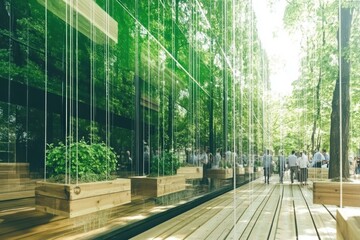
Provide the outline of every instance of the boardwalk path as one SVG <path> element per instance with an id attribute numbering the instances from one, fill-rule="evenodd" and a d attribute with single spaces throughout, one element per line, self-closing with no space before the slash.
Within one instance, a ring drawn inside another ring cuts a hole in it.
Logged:
<path id="1" fill-rule="evenodd" d="M 336 224 L 335 215 L 336 207 L 319 205 L 312 204 L 312 192 L 311 185 L 303 186 L 288 183 L 282 184 L 275 183 L 265 184 L 259 179 L 205 203 L 133 238 L 134 240 L 153 239 L 280 239 L 336 239 Z"/>

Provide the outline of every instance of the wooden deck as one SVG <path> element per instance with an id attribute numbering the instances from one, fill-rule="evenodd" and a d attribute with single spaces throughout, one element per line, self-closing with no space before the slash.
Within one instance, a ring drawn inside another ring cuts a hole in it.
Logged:
<path id="1" fill-rule="evenodd" d="M 272 177 L 269 185 L 263 183 L 263 177 L 213 199 L 159 225 L 133 238 L 134 239 L 277 239 L 336 239 L 336 206 L 325 206 L 312 203 L 312 183 L 306 186 L 301 186 L 296 183 L 292 185 L 287 181 L 280 185 L 276 177 Z M 173 205 L 158 206 L 152 201 L 141 199 L 133 199 L 132 203 L 117 207 L 110 210 L 71 219 L 39 212 L 34 209 L 34 197 L 24 199 L 0 202 L 0 239 L 90 239 L 98 234 L 105 233 L 173 207 Z"/>
<path id="2" fill-rule="evenodd" d="M 133 238 L 134 240 L 153 239 L 336 239 L 336 206 L 312 205 L 312 185 L 302 186 L 298 184 L 291 184 L 287 182 L 284 184 L 274 183 L 275 179 L 268 185 L 263 183 L 262 178 L 223 195 L 174 218 Z"/>

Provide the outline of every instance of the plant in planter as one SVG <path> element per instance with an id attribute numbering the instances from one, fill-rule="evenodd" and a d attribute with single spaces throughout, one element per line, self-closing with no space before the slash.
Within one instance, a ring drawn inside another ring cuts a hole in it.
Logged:
<path id="1" fill-rule="evenodd" d="M 151 162 L 150 175 L 153 176 L 164 176 L 175 175 L 180 166 L 180 162 L 178 157 L 174 154 L 170 152 L 166 152 L 162 155 L 164 156 L 157 155 L 151 158 Z"/>
<path id="2" fill-rule="evenodd" d="M 126 179 L 116 179 L 110 182 L 110 173 L 116 169 L 116 155 L 111 148 L 104 143 L 88 143 L 84 140 L 79 140 L 81 141 L 70 143 L 67 148 L 62 142 L 56 146 L 50 143 L 47 153 L 47 159 L 46 164 L 49 177 L 49 182 L 38 182 L 35 190 L 36 202 L 36 209 L 42 211 L 68 217 L 74 217 L 113 207 L 127 203 L 131 201 L 130 186 L 130 180 Z"/>
<path id="3" fill-rule="evenodd" d="M 177 171 L 180 167 L 180 163 L 178 157 L 174 154 L 169 152 L 165 152 L 162 156 L 154 156 L 151 160 L 150 174 L 147 178 L 143 176 L 131 178 L 131 189 L 134 194 L 146 196 L 151 197 L 157 197 L 185 190 L 185 177 L 182 175 L 176 175 Z"/>
<path id="4" fill-rule="evenodd" d="M 98 143 L 88 143 L 83 139 L 78 142 L 70 143 L 67 148 L 61 141 L 56 147 L 53 143 L 48 145 L 46 166 L 48 171 L 49 181 L 59 182 L 63 181 L 66 183 L 71 182 L 73 183 L 77 177 L 79 182 L 90 182 L 107 180 L 112 177 L 109 175 L 116 170 L 117 157 L 112 148 L 107 146 L 104 142 Z"/>

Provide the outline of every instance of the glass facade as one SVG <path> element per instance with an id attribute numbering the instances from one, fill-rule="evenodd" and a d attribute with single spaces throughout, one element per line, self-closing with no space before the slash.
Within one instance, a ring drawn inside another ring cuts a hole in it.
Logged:
<path id="1" fill-rule="evenodd" d="M 233 167 L 237 165 L 254 167 L 255 153 L 263 142 L 261 132 L 251 132 L 252 142 L 248 141 L 249 137 L 238 133 L 238 128 L 257 124 L 250 121 L 245 124 L 241 121 L 251 114 L 262 117 L 261 93 L 266 89 L 264 63 L 254 66 L 242 62 L 222 43 L 230 38 L 229 31 L 223 30 L 224 36 L 219 36 L 217 40 L 213 40 L 208 17 L 199 3 L 151 1 L 93 1 L 1 0 L 0 47 L 0 143 L 0 164 L 7 173 L 6 182 L 0 191 L 0 200 L 16 201 L 17 197 L 35 197 L 36 209 L 53 214 L 63 215 L 61 210 L 50 210 L 50 205 L 42 204 L 45 200 L 39 200 L 34 191 L 37 181 L 69 185 L 73 184 L 78 192 L 84 191 L 81 183 L 120 178 L 131 179 L 131 198 L 148 198 L 147 194 L 134 187 L 146 184 L 136 182 L 142 176 L 153 178 L 169 175 L 189 174 L 184 180 L 170 180 L 170 186 L 180 181 L 181 188 L 172 187 L 169 193 L 160 193 L 159 204 L 177 203 L 215 191 L 232 186 Z M 213 180 L 209 169 L 221 170 L 228 176 Z M 249 95 L 249 109 L 241 110 L 242 93 Z M 253 47 L 254 59 L 264 59 L 260 49 Z M 233 70 L 236 64 L 246 69 L 243 75 Z M 241 45 L 245 46 L 250 37 L 257 38 L 253 31 Z M 247 31 L 245 25 L 237 28 L 239 33 Z M 243 78 L 255 75 L 247 85 Z M 245 13 L 248 9 L 245 4 L 238 9 Z M 207 6 L 213 8 L 222 4 L 214 2 Z M 245 18 L 250 19 L 251 14 L 244 14 Z M 37 193 L 46 190 L 37 187 Z M 250 154 L 242 154 L 242 149 Z"/>
<path id="2" fill-rule="evenodd" d="M 109 189 L 96 203 L 111 199 L 124 199 L 120 204 L 106 204 L 97 208 L 104 214 L 110 209 L 141 200 L 150 201 L 156 206 L 165 205 L 169 208 L 194 199 L 231 188 L 260 176 L 261 156 L 268 147 L 277 152 L 284 148 L 280 139 L 270 138 L 270 132 L 277 132 L 281 138 L 284 134 L 273 125 L 278 123 L 272 118 L 274 102 L 270 101 L 269 63 L 256 30 L 254 13 L 251 4 L 231 1 L 174 1 L 82 0 L 0 0 L 0 177 L 4 180 L 0 190 L 0 201 L 12 201 L 16 207 L 18 199 L 27 198 L 35 199 L 36 209 L 53 215 L 60 215 L 72 218 L 96 212 L 92 210 L 80 210 L 76 213 L 64 213 L 66 209 L 55 209 L 55 205 L 65 205 L 62 200 L 48 200 L 41 194 L 50 188 L 46 183 L 73 186 L 64 195 L 74 192 L 76 198 L 88 189 L 82 183 L 107 182 L 123 178 L 121 196 Z M 162 186 L 153 196 L 156 186 L 140 181 L 144 179 L 160 179 Z M 124 213 L 113 210 L 113 219 Z M 129 214 L 135 218 L 144 208 Z M 89 187 L 90 191 L 106 187 Z M 97 227 L 84 228 L 85 233 Z M 306 124 L 301 127 L 311 129 Z M 165 176 L 173 177 L 165 181 Z M 179 180 L 173 176 L 183 176 Z"/>

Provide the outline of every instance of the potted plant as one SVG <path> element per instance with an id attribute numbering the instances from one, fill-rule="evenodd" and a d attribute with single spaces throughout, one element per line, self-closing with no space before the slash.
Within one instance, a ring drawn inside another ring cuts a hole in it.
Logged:
<path id="1" fill-rule="evenodd" d="M 116 170 L 117 157 L 112 148 L 108 147 L 105 143 L 89 143 L 82 139 L 78 142 L 72 142 L 67 146 L 60 142 L 58 145 L 50 144 L 46 153 L 47 157 L 46 159 L 47 177 L 46 181 L 38 182 L 35 191 L 36 209 L 45 212 L 68 217 L 74 217 L 113 207 L 127 203 L 131 201 L 130 184 L 130 180 L 126 179 L 115 179 L 115 177 L 111 177 L 110 173 Z"/>
<path id="2" fill-rule="evenodd" d="M 177 171 L 180 166 L 180 163 L 178 158 L 174 153 L 170 152 L 165 152 L 161 155 L 156 155 L 151 158 L 150 167 L 150 176 L 139 176 L 131 178 L 131 185 L 132 193 L 139 195 L 150 197 L 158 197 L 177 192 L 185 190 L 185 179 L 184 175 L 176 175 Z"/>

